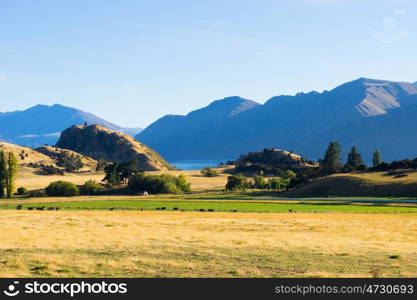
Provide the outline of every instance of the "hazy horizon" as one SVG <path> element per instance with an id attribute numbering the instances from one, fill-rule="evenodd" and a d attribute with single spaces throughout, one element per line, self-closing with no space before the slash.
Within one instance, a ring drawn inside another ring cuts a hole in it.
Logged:
<path id="1" fill-rule="evenodd" d="M 260 1 L 212 1 L 208 3 L 182 0 L 171 4 L 164 1 L 139 1 L 127 0 L 122 3 L 110 1 L 29 1 L 1 1 L 0 8 L 2 42 L 0 44 L 0 96 L 3 100 L 0 108 L 1 112 L 26 109 L 37 104 L 51 105 L 56 103 L 89 112 L 121 126 L 132 127 L 144 127 L 166 114 L 185 114 L 218 99 L 235 95 L 261 103 L 276 95 L 329 90 L 343 83 L 362 77 L 387 80 L 417 82 L 415 53 L 417 20 L 415 14 L 417 3 L 409 0 L 391 1 L 326 0 Z"/>

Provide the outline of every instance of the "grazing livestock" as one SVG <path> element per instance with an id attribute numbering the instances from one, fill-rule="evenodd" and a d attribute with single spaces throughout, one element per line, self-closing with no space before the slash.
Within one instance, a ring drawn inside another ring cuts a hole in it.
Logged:
<path id="1" fill-rule="evenodd" d="M 48 211 L 51 211 L 55 209 L 54 207 L 50 207 L 49 206 Z"/>
<path id="2" fill-rule="evenodd" d="M 166 207 L 161 207 L 160 210 L 166 210 Z"/>
<path id="3" fill-rule="evenodd" d="M 18 205 L 17 208 L 17 210 L 21 210 L 22 209 L 22 205 Z"/>
<path id="4" fill-rule="evenodd" d="M 43 211 L 45 208 L 43 205 L 42 207 L 38 207 L 35 209 Z"/>
<path id="5" fill-rule="evenodd" d="M 232 210 L 230 211 L 232 212 L 238 212 L 238 210 L 234 209 Z"/>
<path id="6" fill-rule="evenodd" d="M 33 207 L 28 207 L 28 210 L 33 210 L 35 208 Z"/>
<path id="7" fill-rule="evenodd" d="M 199 209 L 200 212 L 205 212 L 205 209 Z"/>
<path id="8" fill-rule="evenodd" d="M 216 210 L 212 209 L 208 209 L 208 212 L 214 212 Z"/>
<path id="9" fill-rule="evenodd" d="M 180 209 L 178 207 L 174 207 L 173 209 L 174 211 L 178 211 Z"/>

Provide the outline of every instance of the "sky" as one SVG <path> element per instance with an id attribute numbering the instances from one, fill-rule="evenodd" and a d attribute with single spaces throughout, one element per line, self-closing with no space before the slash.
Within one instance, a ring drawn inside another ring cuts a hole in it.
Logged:
<path id="1" fill-rule="evenodd" d="M 153 0 L 0 0 L 0 112 L 22 110 L 37 104 L 60 104 L 82 109 L 122 126 L 145 127 L 166 114 L 183 114 L 207 105 L 214 100 L 236 95 L 262 103 L 276 95 L 328 90 L 342 83 L 362 77 L 400 81 L 417 81 L 417 1 L 412 0 Z"/>

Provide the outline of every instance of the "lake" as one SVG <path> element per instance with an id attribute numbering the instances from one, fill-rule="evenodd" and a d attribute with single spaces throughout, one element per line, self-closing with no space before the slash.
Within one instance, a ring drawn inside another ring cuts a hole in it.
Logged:
<path id="1" fill-rule="evenodd" d="M 185 160 L 169 161 L 170 164 L 182 170 L 198 170 L 207 167 L 214 167 L 218 166 L 218 164 L 222 162 L 224 163 L 232 159 L 215 159 L 205 160 L 201 159 L 203 160 Z"/>

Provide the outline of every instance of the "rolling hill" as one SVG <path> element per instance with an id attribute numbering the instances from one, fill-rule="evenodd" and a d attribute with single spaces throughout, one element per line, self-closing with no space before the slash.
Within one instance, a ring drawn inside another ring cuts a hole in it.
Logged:
<path id="1" fill-rule="evenodd" d="M 277 148 L 291 150 L 309 159 L 317 160 L 321 158 L 329 142 L 335 140 L 342 144 L 345 157 L 351 146 L 356 145 L 362 153 L 365 160 L 370 162 L 373 149 L 381 150 L 384 160 L 401 159 L 407 157 L 417 157 L 417 84 L 362 78 L 336 87 L 332 91 L 301 93 L 292 96 L 275 96 L 262 105 L 237 97 L 226 98 L 212 103 L 206 107 L 192 112 L 185 116 L 169 115 L 159 119 L 136 136 L 137 139 L 153 148 L 168 159 L 200 159 L 237 158 L 240 154 L 270 148 Z"/>
<path id="2" fill-rule="evenodd" d="M 39 148 L 35 149 L 30 148 L 4 142 L 0 142 L 0 151 L 10 152 L 14 153 L 18 161 L 19 169 L 31 169 L 31 171 L 35 173 L 39 167 L 33 167 L 33 165 L 41 165 L 52 166 L 59 169 L 64 169 L 63 167 L 58 165 L 59 154 L 63 153 L 79 157 L 84 166 L 78 171 L 83 172 L 95 172 L 97 165 L 97 161 L 89 157 L 80 154 L 70 150 L 57 148 L 58 147 L 43 146 Z"/>
<path id="3" fill-rule="evenodd" d="M 417 197 L 417 173 L 412 173 L 405 177 L 399 177 L 394 175 L 390 175 L 385 172 L 377 172 L 375 173 L 363 173 L 337 174 L 321 178 L 310 183 L 300 186 L 295 189 L 279 194 L 285 197 L 295 198 L 314 197 Z"/>

